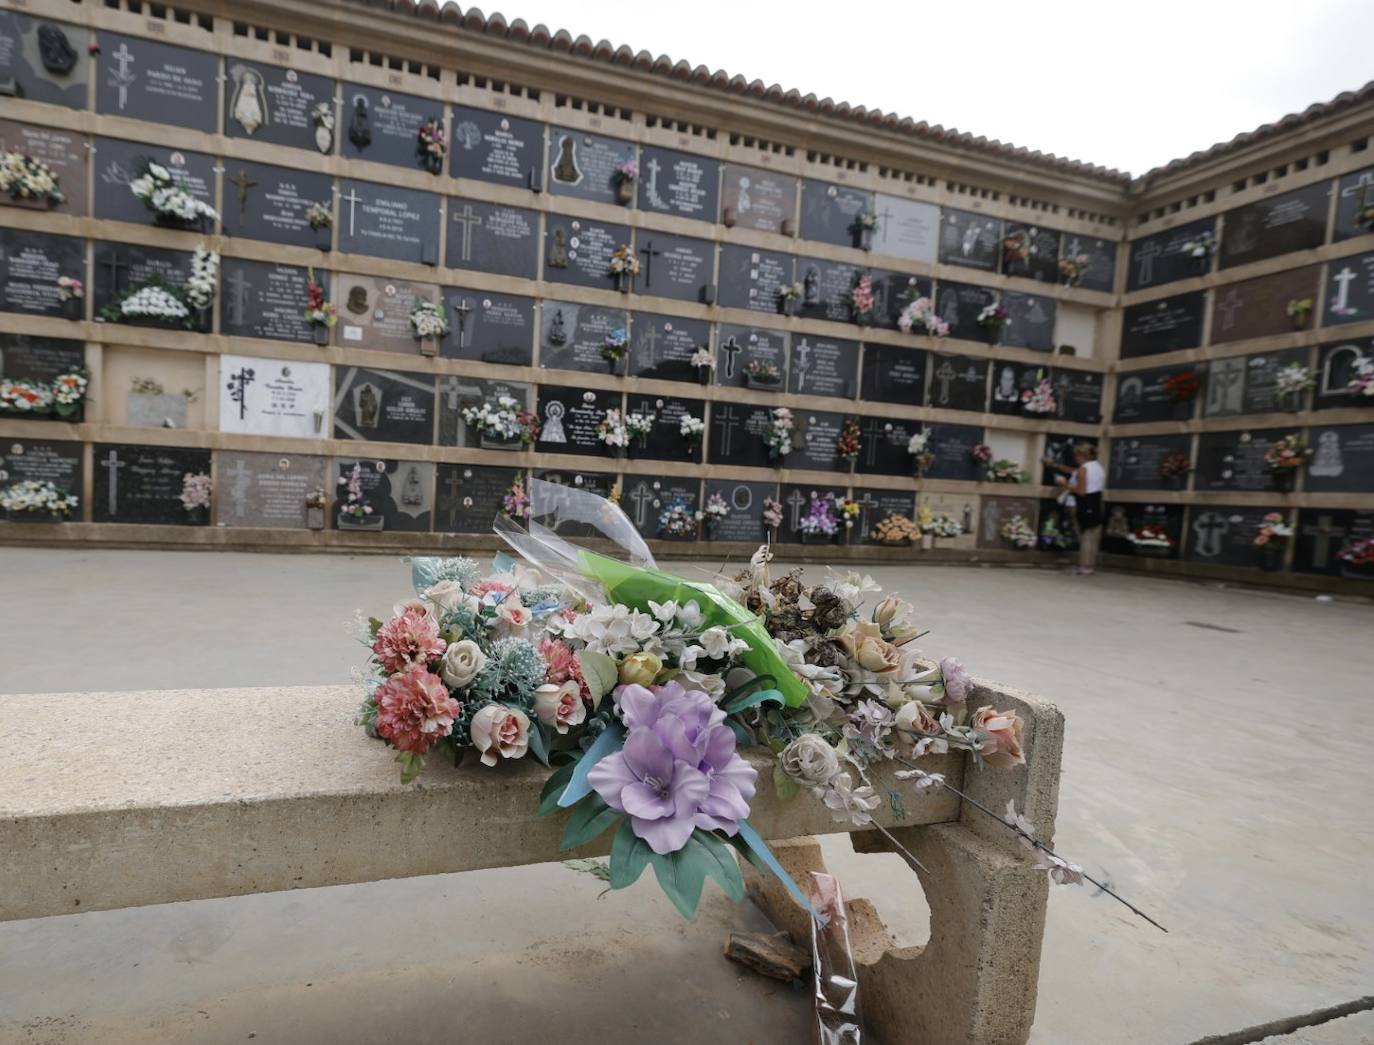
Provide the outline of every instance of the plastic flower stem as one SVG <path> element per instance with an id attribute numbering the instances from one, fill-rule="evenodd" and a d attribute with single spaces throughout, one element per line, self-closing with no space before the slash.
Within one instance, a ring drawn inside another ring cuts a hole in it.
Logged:
<path id="1" fill-rule="evenodd" d="M 1058 859 L 1064 860 L 1048 846 L 973 798 L 941 779 L 939 784 L 975 808 L 1007 827 L 1037 848 Z M 1106 885 L 1084 872 L 1083 878 L 1145 920 L 1163 932 L 1168 933 L 1166 928 Z M 908 761 L 898 756 L 894 756 L 894 761 L 919 772 L 926 772 Z"/>
<path id="2" fill-rule="evenodd" d="M 884 827 L 872 818 L 869 822 L 913 865 L 919 870 L 929 873 L 928 869 L 900 842 Z M 871 782 L 858 763 L 850 761 L 855 767 L 859 776 L 865 785 L 872 787 Z"/>

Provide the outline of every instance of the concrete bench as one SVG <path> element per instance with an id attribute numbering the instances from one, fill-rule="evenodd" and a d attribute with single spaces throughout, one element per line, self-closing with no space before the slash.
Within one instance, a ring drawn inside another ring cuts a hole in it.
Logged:
<path id="1" fill-rule="evenodd" d="M 530 759 L 494 770 L 433 760 L 416 783 L 402 787 L 393 754 L 354 725 L 359 696 L 350 686 L 11 696 L 0 697 L 0 921 L 559 860 L 563 816 L 534 816 L 546 770 Z M 866 1016 L 875 1033 L 888 1043 L 1024 1043 L 1033 1017 L 1047 885 L 1009 832 L 946 791 L 918 797 L 906 784 L 893 783 L 902 792 L 906 817 L 897 821 L 885 804 L 881 821 L 931 872 L 920 877 L 932 911 L 931 941 L 921 948 L 896 948 L 865 901 L 852 903 L 851 923 Z M 953 784 L 995 810 L 1013 798 L 1047 840 L 1053 837 L 1063 720 L 1055 708 L 1024 694 L 982 684 L 972 703 L 1016 709 L 1026 721 L 1027 765 L 1011 771 L 975 770 L 956 757 L 928 761 Z M 812 835 L 849 830 L 807 796 L 778 801 L 764 757 L 756 756 L 765 768 L 751 819 L 795 877 L 821 865 Z M 751 893 L 777 923 L 804 940 L 810 937 L 806 917 L 778 884 L 747 869 Z M 880 851 L 888 841 L 872 829 L 851 835 L 859 851 Z M 571 855 L 600 855 L 610 843 L 609 831 L 597 844 Z"/>

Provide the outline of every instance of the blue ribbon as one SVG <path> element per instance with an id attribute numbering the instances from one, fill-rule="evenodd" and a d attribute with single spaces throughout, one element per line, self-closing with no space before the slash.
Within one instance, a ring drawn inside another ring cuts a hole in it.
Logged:
<path id="1" fill-rule="evenodd" d="M 588 773 L 601 759 L 623 748 L 624 733 L 620 725 L 610 724 L 597 738 L 578 763 L 566 788 L 558 800 L 558 806 L 564 808 L 570 807 L 593 790 L 587 780 Z"/>
<path id="2" fill-rule="evenodd" d="M 783 884 L 794 899 L 815 918 L 820 917 L 815 910 L 773 854 L 762 837 L 747 819 L 738 820 L 738 835 L 754 853 L 759 856 L 767 867 Z"/>

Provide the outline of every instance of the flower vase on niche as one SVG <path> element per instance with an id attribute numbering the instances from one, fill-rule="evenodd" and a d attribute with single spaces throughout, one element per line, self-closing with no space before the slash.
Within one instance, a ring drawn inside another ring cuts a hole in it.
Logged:
<path id="1" fill-rule="evenodd" d="M 1281 548 L 1275 547 L 1267 547 L 1261 551 L 1260 560 L 1260 566 L 1263 572 L 1275 572 L 1281 570 L 1283 565 L 1283 556 Z"/>
<path id="2" fill-rule="evenodd" d="M 1286 468 L 1271 472 L 1270 480 L 1273 491 L 1281 493 L 1290 493 L 1295 489 L 1296 469 Z"/>
<path id="3" fill-rule="evenodd" d="M 330 343 L 330 329 L 327 325 L 321 324 L 313 324 L 313 336 L 314 344 L 320 347 L 328 347 Z"/>
<path id="4" fill-rule="evenodd" d="M 922 533 L 920 546 L 922 550 L 933 550 L 934 544 L 934 535 L 930 533 Z"/>

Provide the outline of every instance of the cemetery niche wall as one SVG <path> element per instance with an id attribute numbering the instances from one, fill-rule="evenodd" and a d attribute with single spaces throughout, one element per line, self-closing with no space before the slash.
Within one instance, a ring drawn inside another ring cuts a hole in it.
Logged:
<path id="1" fill-rule="evenodd" d="M 771 537 L 797 554 L 811 497 L 854 506 L 856 524 L 810 555 L 1049 561 L 1072 544 L 1045 530 L 1063 519 L 1040 459 L 1084 439 L 1101 444 L 1117 526 L 1104 545 L 1116 564 L 1233 574 L 1275 564 L 1241 554 L 1240 532 L 1274 508 L 1295 530 L 1269 579 L 1297 584 L 1358 581 L 1374 474 L 1365 372 L 1374 360 L 1374 169 L 1361 164 L 1348 126 L 1324 145 L 1326 158 L 1261 184 L 1237 167 L 1177 208 L 1169 171 L 1139 179 L 1008 151 L 994 176 L 975 147 L 914 137 L 902 159 L 843 114 L 807 114 L 805 139 L 770 119 L 771 142 L 702 122 L 689 88 L 637 67 L 595 99 L 568 88 L 571 57 L 548 49 L 520 84 L 481 50 L 541 46 L 363 5 L 375 34 L 340 25 L 329 39 L 292 38 L 293 4 L 256 4 L 252 24 L 218 0 L 190 0 L 186 21 L 159 9 L 70 11 L 46 0 L 0 14 L 0 149 L 57 179 L 51 192 L 0 194 L 0 487 L 39 481 L 74 499 L 65 515 L 1 511 L 0 539 L 399 549 L 483 543 L 497 511 L 518 511 L 529 474 L 617 493 L 642 535 L 687 556 Z M 1313 451 L 1297 476 L 1275 477 L 1264 454 L 1296 433 Z M 1016 459 L 1031 482 L 994 488 L 978 455 L 985 446 Z M 928 540 L 885 546 L 874 526 L 889 515 L 929 524 Z M 741 127 L 779 102 L 730 94 Z M 1158 520 L 1173 539 L 1160 556 L 1138 538 Z M 1015 519 L 1040 532 L 1033 548 L 1003 536 Z M 418 26 L 428 42 L 423 61 L 412 56 Z"/>

